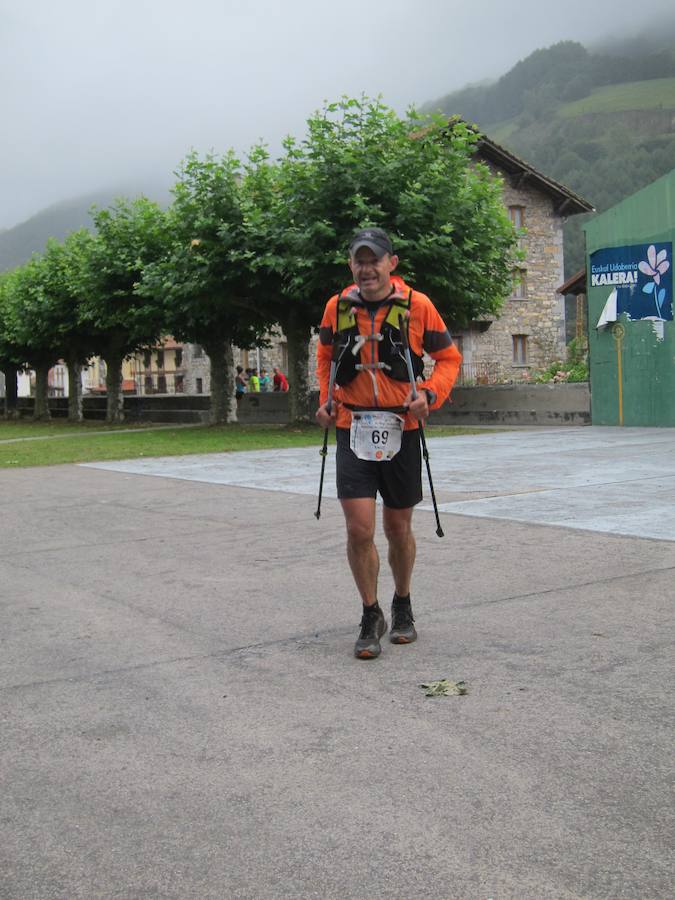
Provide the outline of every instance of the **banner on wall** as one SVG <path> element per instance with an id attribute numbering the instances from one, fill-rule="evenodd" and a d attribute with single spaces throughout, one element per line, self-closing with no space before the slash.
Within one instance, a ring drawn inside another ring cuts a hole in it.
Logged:
<path id="1" fill-rule="evenodd" d="M 596 327 L 602 328 L 617 320 L 624 313 L 632 320 L 650 319 L 654 321 L 673 321 L 673 287 L 672 242 L 657 243 L 605 248 L 595 251 L 590 257 L 590 273 L 589 284 L 591 288 L 607 288 L 607 298 Z"/>

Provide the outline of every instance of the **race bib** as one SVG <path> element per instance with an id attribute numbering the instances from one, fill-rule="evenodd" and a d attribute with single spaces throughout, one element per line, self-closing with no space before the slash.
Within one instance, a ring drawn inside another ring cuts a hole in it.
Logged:
<path id="1" fill-rule="evenodd" d="M 404 419 L 395 413 L 379 411 L 352 412 L 352 422 L 350 432 L 350 446 L 352 450 L 359 459 L 381 462 L 391 460 L 400 449 L 403 430 Z"/>

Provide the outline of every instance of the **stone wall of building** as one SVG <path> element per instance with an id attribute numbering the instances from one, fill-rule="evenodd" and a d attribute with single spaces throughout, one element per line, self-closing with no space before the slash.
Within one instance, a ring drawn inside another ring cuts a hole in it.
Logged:
<path id="1" fill-rule="evenodd" d="M 495 377 L 518 380 L 532 368 L 542 368 L 554 361 L 565 357 L 564 300 L 556 291 L 563 279 L 563 219 L 555 211 L 552 198 L 538 190 L 524 186 L 516 189 L 505 179 L 503 191 L 505 207 L 522 209 L 523 223 L 526 233 L 520 241 L 525 255 L 520 267 L 525 277 L 520 290 L 515 287 L 513 296 L 506 300 L 500 314 L 491 321 L 477 322 L 469 329 L 456 335 L 464 356 L 465 382 L 491 380 Z M 518 336 L 518 347 L 514 348 L 514 336 Z M 523 354 L 519 360 L 516 353 Z"/>
<path id="2" fill-rule="evenodd" d="M 210 361 L 200 344 L 185 343 L 183 347 L 183 362 L 185 371 L 184 382 L 184 390 L 186 394 L 195 395 L 202 394 L 210 394 Z"/>
<path id="3" fill-rule="evenodd" d="M 286 340 L 281 331 L 277 330 L 267 336 L 268 346 L 244 350 L 233 346 L 233 365 L 240 365 L 244 368 L 266 369 L 271 379 L 274 366 L 279 366 L 283 372 L 287 373 L 287 351 Z M 184 393 L 192 395 L 209 394 L 211 389 L 210 378 L 210 359 L 200 344 L 185 343 L 181 345 L 183 350 L 182 361 L 184 373 Z"/>

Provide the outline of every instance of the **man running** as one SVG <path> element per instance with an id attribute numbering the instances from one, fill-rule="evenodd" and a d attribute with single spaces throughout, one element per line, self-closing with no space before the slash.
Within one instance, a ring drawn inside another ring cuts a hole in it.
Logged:
<path id="1" fill-rule="evenodd" d="M 322 317 L 317 355 L 321 402 L 315 418 L 324 429 L 336 424 L 337 491 L 346 521 L 348 562 L 363 604 L 360 634 L 355 645 L 355 656 L 365 660 L 381 655 L 380 639 L 388 628 L 377 598 L 379 555 L 374 543 L 376 494 L 379 490 L 383 501 L 383 525 L 388 544 L 388 560 L 396 587 L 392 603 L 390 642 L 403 645 L 417 640 L 410 598 L 410 584 L 417 549 L 412 529 L 413 508 L 422 498 L 419 423 L 447 399 L 459 371 L 461 356 L 436 308 L 427 296 L 412 289 L 393 273 L 399 262 L 387 233 L 378 228 L 365 228 L 355 235 L 349 247 L 349 264 L 355 283 L 329 299 Z M 409 375 L 401 342 L 401 327 L 407 329 L 415 378 L 422 377 L 424 351 L 435 361 L 432 376 L 419 382 L 417 399 L 413 400 Z M 337 365 L 332 403 L 328 411 L 328 392 L 331 364 L 335 358 Z"/>

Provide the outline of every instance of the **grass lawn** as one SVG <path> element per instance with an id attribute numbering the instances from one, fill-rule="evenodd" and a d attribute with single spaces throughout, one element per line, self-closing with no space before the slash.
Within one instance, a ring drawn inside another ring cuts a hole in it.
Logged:
<path id="1" fill-rule="evenodd" d="M 13 468 L 161 456 L 197 454 L 309 446 L 320 447 L 324 433 L 315 425 L 242 425 L 173 427 L 141 426 L 107 426 L 97 422 L 75 425 L 60 423 L 0 422 L 0 468 Z M 428 437 L 481 433 L 484 429 L 442 426 L 428 426 Z"/>
<path id="2" fill-rule="evenodd" d="M 36 423 L 29 419 L 13 420 L 5 420 L 0 417 L 0 441 L 12 440 L 21 438 L 40 437 L 85 435 L 102 430 L 109 431 L 135 429 L 145 429 L 158 426 L 153 424 L 125 423 L 118 425 L 107 425 L 101 421 L 87 421 L 74 425 L 60 419 Z"/>

